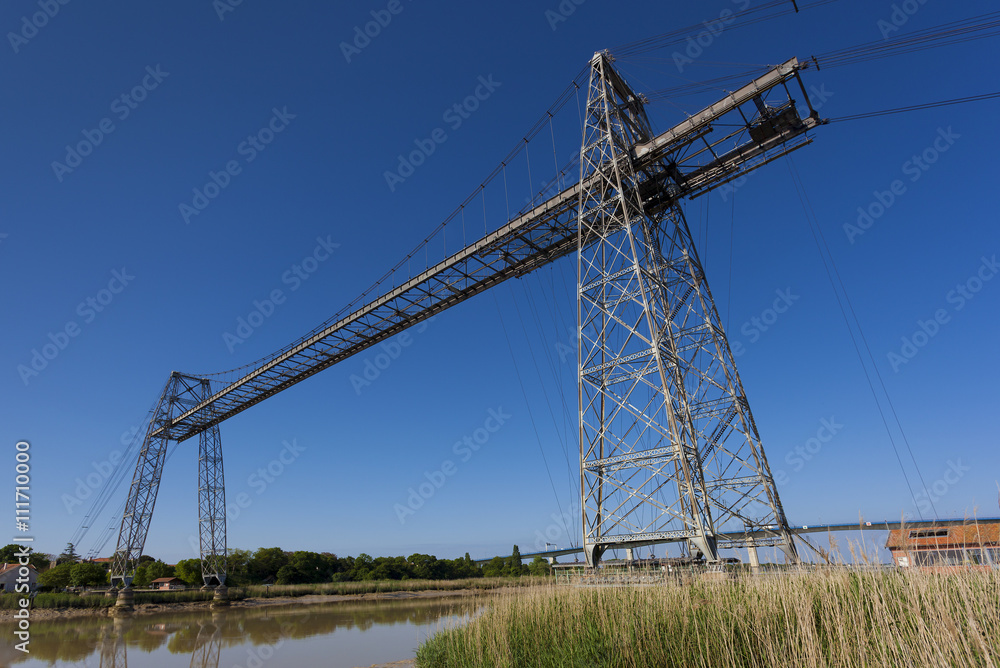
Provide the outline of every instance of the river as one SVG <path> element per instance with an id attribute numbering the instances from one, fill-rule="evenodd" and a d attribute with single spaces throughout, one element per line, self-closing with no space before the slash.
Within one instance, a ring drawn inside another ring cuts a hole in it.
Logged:
<path id="1" fill-rule="evenodd" d="M 483 598 L 465 597 L 440 599 L 328 603 L 182 611 L 120 617 L 91 616 L 31 621 L 30 655 L 13 649 L 13 626 L 8 622 L 0 623 L 0 665 L 27 668 L 57 667 L 118 668 L 163 668 L 189 667 L 208 668 L 351 668 L 412 658 L 418 645 L 437 630 L 462 623 L 483 606 Z"/>

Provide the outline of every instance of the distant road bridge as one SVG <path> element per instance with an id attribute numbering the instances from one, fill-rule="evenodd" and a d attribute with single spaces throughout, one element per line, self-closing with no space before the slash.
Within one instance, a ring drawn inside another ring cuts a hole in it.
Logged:
<path id="1" fill-rule="evenodd" d="M 983 524 L 1000 523 L 1000 516 L 991 518 L 976 518 L 948 519 L 928 521 L 886 521 L 876 522 L 864 521 L 857 523 L 789 526 L 791 533 L 797 536 L 804 534 L 851 531 L 872 531 L 895 530 L 903 528 L 918 529 L 969 525 L 978 523 Z M 522 559 L 531 559 L 538 557 L 549 559 L 570 555 L 581 554 L 585 551 L 583 547 L 568 548 L 521 554 Z M 733 543 L 746 543 L 748 538 L 766 539 L 773 534 L 766 531 L 719 534 L 720 541 L 729 541 Z M 478 564 L 487 564 L 492 558 L 473 560 Z M 645 545 L 653 545 L 657 542 L 650 542 Z"/>

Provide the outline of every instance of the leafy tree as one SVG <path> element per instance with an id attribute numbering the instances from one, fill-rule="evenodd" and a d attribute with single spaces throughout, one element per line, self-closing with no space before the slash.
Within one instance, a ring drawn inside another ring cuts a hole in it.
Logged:
<path id="1" fill-rule="evenodd" d="M 277 574 L 277 584 L 296 584 L 325 582 L 329 580 L 333 570 L 331 560 L 324 555 L 308 551 L 296 551 L 289 558 L 289 563 L 282 567 Z"/>
<path id="2" fill-rule="evenodd" d="M 29 557 L 29 562 L 33 567 L 40 572 L 49 568 L 52 560 L 52 556 L 46 553 L 32 551 Z"/>
<path id="3" fill-rule="evenodd" d="M 80 561 L 80 557 L 76 552 L 74 544 L 71 541 L 67 546 L 63 553 L 60 554 L 57 559 L 57 564 L 70 563 L 76 563 Z"/>
<path id="4" fill-rule="evenodd" d="M 201 561 L 197 558 L 192 558 L 179 561 L 175 566 L 175 576 L 183 580 L 189 585 L 199 585 L 202 581 Z"/>
<path id="5" fill-rule="evenodd" d="M 360 553 L 357 558 L 353 560 L 353 566 L 351 570 L 352 579 L 357 581 L 374 579 L 372 572 L 375 567 L 374 561 L 371 556 L 365 553 Z"/>
<path id="6" fill-rule="evenodd" d="M 13 544 L 9 544 L 0 549 L 0 563 L 13 563 L 18 561 L 16 554 L 20 550 L 20 546 Z"/>
<path id="7" fill-rule="evenodd" d="M 257 582 L 261 582 L 270 578 L 276 578 L 278 573 L 281 568 L 289 563 L 289 557 L 281 548 L 275 547 L 270 548 L 259 548 L 254 554 L 248 565 L 248 570 L 252 579 Z"/>
<path id="8" fill-rule="evenodd" d="M 518 577 L 528 571 L 523 565 L 518 546 L 514 544 L 511 556 L 507 559 L 507 563 L 503 574 L 510 576 Z"/>
<path id="9" fill-rule="evenodd" d="M 19 563 L 19 555 L 22 546 L 14 544 L 8 544 L 0 549 L 0 563 Z M 45 553 L 31 551 L 29 555 L 29 562 L 33 567 L 40 572 L 48 567 L 51 560 L 51 556 Z"/>
<path id="10" fill-rule="evenodd" d="M 374 559 L 374 568 L 371 573 L 371 579 L 379 580 L 383 579 L 396 580 L 405 580 L 424 576 L 418 575 L 412 562 L 413 558 L 408 559 L 398 556 L 396 557 L 381 557 Z"/>
<path id="11" fill-rule="evenodd" d="M 147 572 L 151 581 L 157 579 L 167 577 L 175 577 L 175 572 L 174 568 L 159 560 L 157 560 L 147 565 Z"/>
<path id="12" fill-rule="evenodd" d="M 438 579 L 457 579 L 482 577 L 483 573 L 479 566 L 473 562 L 467 552 L 464 557 L 452 560 L 439 560 L 437 563 L 437 570 L 434 576 Z"/>
<path id="13" fill-rule="evenodd" d="M 482 570 L 484 577 L 499 577 L 505 574 L 504 572 L 507 566 L 504 559 L 498 556 L 496 556 L 483 566 Z"/>
<path id="14" fill-rule="evenodd" d="M 90 586 L 98 586 L 106 584 L 108 580 L 108 575 L 106 570 L 99 564 L 86 562 L 82 563 L 72 564 L 70 571 L 70 584 L 75 587 Z"/>
<path id="15" fill-rule="evenodd" d="M 289 563 L 298 571 L 300 581 L 311 583 L 328 582 L 334 569 L 330 559 L 322 554 L 308 551 L 296 551 L 291 555 Z"/>
<path id="16" fill-rule="evenodd" d="M 483 575 L 481 567 L 473 561 L 468 553 L 466 553 L 463 562 L 461 572 L 461 577 L 469 578 L 482 577 Z"/>
<path id="17" fill-rule="evenodd" d="M 56 590 L 60 590 L 70 586 L 72 570 L 75 564 L 69 562 L 65 562 L 54 567 L 39 575 L 38 580 L 40 586 L 50 587 Z"/>
<path id="18" fill-rule="evenodd" d="M 133 585 L 139 587 L 148 587 L 154 579 L 174 576 L 174 569 L 163 562 L 158 560 L 144 561 L 140 558 L 140 564 L 136 569 Z"/>
<path id="19" fill-rule="evenodd" d="M 227 583 L 236 584 L 248 584 L 250 580 L 249 573 L 249 564 L 253 556 L 252 552 L 248 550 L 234 548 L 230 550 L 226 559 L 227 579 Z"/>
<path id="20" fill-rule="evenodd" d="M 321 555 L 327 564 L 328 571 L 331 581 L 334 575 L 341 573 L 347 570 L 345 560 L 337 557 L 337 555 L 329 552 L 323 552 Z"/>
<path id="21" fill-rule="evenodd" d="M 393 562 L 386 560 L 379 563 L 371 573 L 371 579 L 378 580 L 395 580 L 410 579 L 409 574 L 405 568 L 401 568 Z"/>
<path id="22" fill-rule="evenodd" d="M 437 564 L 437 559 L 430 555 L 415 553 L 406 560 L 412 567 L 413 577 L 426 580 L 435 579 L 436 571 L 440 569 Z"/>
<path id="23" fill-rule="evenodd" d="M 151 584 L 151 579 L 148 574 L 148 565 L 144 563 L 136 568 L 132 584 L 133 587 L 147 587 Z"/>
<path id="24" fill-rule="evenodd" d="M 286 564 L 280 568 L 276 576 L 276 583 L 281 585 L 290 584 L 298 584 L 302 582 L 300 579 L 300 574 L 296 568 L 290 564 Z"/>
<path id="25" fill-rule="evenodd" d="M 536 556 L 528 566 L 529 571 L 531 575 L 540 576 L 551 575 L 551 566 L 542 556 Z"/>

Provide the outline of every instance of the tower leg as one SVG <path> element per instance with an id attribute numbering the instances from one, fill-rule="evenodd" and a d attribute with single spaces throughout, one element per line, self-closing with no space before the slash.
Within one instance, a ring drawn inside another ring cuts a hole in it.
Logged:
<path id="1" fill-rule="evenodd" d="M 175 378 L 171 376 L 150 419 L 139 455 L 124 512 L 115 552 L 112 559 L 111 580 L 113 587 L 130 588 L 148 531 L 157 495 L 169 439 L 165 435 L 153 436 L 153 432 L 170 421 L 172 404 L 171 399 L 176 386 Z"/>
<path id="2" fill-rule="evenodd" d="M 200 549 L 203 581 L 206 586 L 223 586 L 226 580 L 226 511 L 222 448 L 219 427 L 215 425 L 201 433 L 199 439 L 199 527 Z M 210 389 L 208 381 L 204 381 L 204 397 L 210 396 Z"/>
<path id="3" fill-rule="evenodd" d="M 792 565 L 801 565 L 801 559 L 797 551 L 792 533 L 786 528 L 782 533 L 783 538 L 779 545 L 785 555 L 786 562 Z"/>

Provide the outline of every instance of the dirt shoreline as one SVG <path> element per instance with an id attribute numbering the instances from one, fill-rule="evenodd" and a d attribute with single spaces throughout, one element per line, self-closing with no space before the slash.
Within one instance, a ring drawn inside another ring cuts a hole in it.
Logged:
<path id="1" fill-rule="evenodd" d="M 339 595 L 335 594 L 313 594 L 295 597 L 249 598 L 230 602 L 230 608 L 252 608 L 276 606 L 308 605 L 386 600 L 406 600 L 472 596 L 494 593 L 507 588 L 485 590 L 475 589 L 402 591 Z M 106 608 L 67 608 L 37 609 L 31 611 L 31 620 L 58 619 L 88 616 L 112 616 L 113 607 Z M 131 616 L 151 615 L 166 612 L 173 612 L 211 609 L 212 601 L 195 601 L 191 602 L 144 604 L 136 605 Z M 15 610 L 0 610 L 0 623 L 14 620 Z"/>

